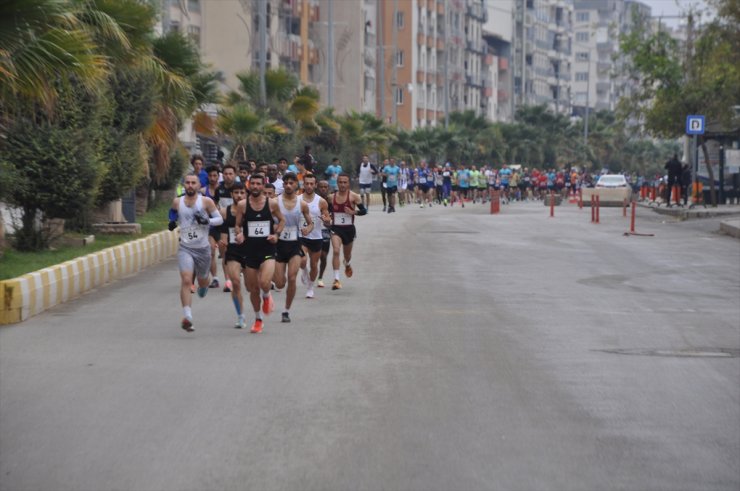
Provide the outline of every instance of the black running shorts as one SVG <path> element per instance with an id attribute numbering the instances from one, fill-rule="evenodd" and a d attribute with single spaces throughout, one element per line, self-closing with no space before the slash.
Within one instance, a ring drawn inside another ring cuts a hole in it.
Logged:
<path id="1" fill-rule="evenodd" d="M 343 245 L 347 245 L 353 242 L 356 236 L 356 229 L 354 225 L 350 226 L 332 226 L 331 231 L 333 235 L 340 237 Z"/>

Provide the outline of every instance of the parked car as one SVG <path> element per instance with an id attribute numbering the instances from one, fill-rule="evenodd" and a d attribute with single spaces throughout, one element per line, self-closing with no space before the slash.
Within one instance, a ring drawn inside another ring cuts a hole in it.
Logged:
<path id="1" fill-rule="evenodd" d="M 629 187 L 625 176 L 617 174 L 614 175 L 608 174 L 601 176 L 596 184 L 595 188 L 624 188 Z"/>

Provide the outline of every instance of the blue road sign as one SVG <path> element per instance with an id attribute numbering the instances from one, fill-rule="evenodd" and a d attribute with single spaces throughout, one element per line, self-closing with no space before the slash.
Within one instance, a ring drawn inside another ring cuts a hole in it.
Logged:
<path id="1" fill-rule="evenodd" d="M 704 134 L 705 130 L 705 117 L 702 115 L 688 115 L 686 119 L 686 135 L 700 135 Z"/>

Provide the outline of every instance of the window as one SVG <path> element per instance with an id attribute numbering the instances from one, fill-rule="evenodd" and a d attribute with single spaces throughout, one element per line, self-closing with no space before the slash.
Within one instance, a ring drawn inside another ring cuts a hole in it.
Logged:
<path id="1" fill-rule="evenodd" d="M 402 50 L 397 50 L 396 54 L 397 62 L 397 66 L 402 67 L 404 66 L 404 51 Z"/>
<path id="2" fill-rule="evenodd" d="M 404 12 L 399 11 L 396 15 L 396 25 L 398 29 L 403 29 L 404 25 Z"/>
<path id="3" fill-rule="evenodd" d="M 403 93 L 403 88 L 398 87 L 400 88 L 396 88 L 395 101 L 396 105 L 403 105 L 404 94 Z"/>
<path id="4" fill-rule="evenodd" d="M 589 61 L 589 53 L 587 52 L 577 52 L 576 55 L 576 61 Z"/>
<path id="5" fill-rule="evenodd" d="M 169 31 L 172 32 L 179 32 L 180 28 L 180 25 L 178 21 L 171 21 L 170 24 Z"/>
<path id="6" fill-rule="evenodd" d="M 576 41 L 579 42 L 588 42 L 590 38 L 589 32 L 585 31 L 580 31 L 576 33 Z"/>
<path id="7" fill-rule="evenodd" d="M 189 26 L 188 27 L 188 36 L 196 47 L 200 47 L 200 38 L 201 40 L 200 28 L 197 26 L 191 25 Z"/>
<path id="8" fill-rule="evenodd" d="M 588 79 L 588 72 L 577 72 L 576 75 L 576 81 L 587 81 Z"/>
<path id="9" fill-rule="evenodd" d="M 193 12 L 200 12 L 201 10 L 200 4 L 200 0 L 188 0 L 188 11 Z"/>
<path id="10" fill-rule="evenodd" d="M 577 12 L 576 15 L 576 21 L 579 22 L 588 22 L 589 18 L 590 12 Z"/>

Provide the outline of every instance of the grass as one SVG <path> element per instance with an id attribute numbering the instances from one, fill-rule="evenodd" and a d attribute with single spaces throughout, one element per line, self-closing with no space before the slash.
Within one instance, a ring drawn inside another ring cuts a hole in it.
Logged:
<path id="1" fill-rule="evenodd" d="M 145 214 L 138 218 L 137 222 L 141 224 L 142 233 L 138 235 L 95 234 L 95 242 L 86 246 L 60 246 L 53 250 L 34 252 L 22 252 L 11 249 L 6 250 L 4 256 L 0 258 L 0 280 L 14 278 L 46 267 L 64 262 L 81 256 L 130 241 L 139 239 L 151 234 L 162 231 L 167 229 L 168 220 L 167 211 L 171 204 L 167 202 L 157 205 Z M 66 233 L 66 237 L 80 237 L 85 234 L 73 233 Z"/>

